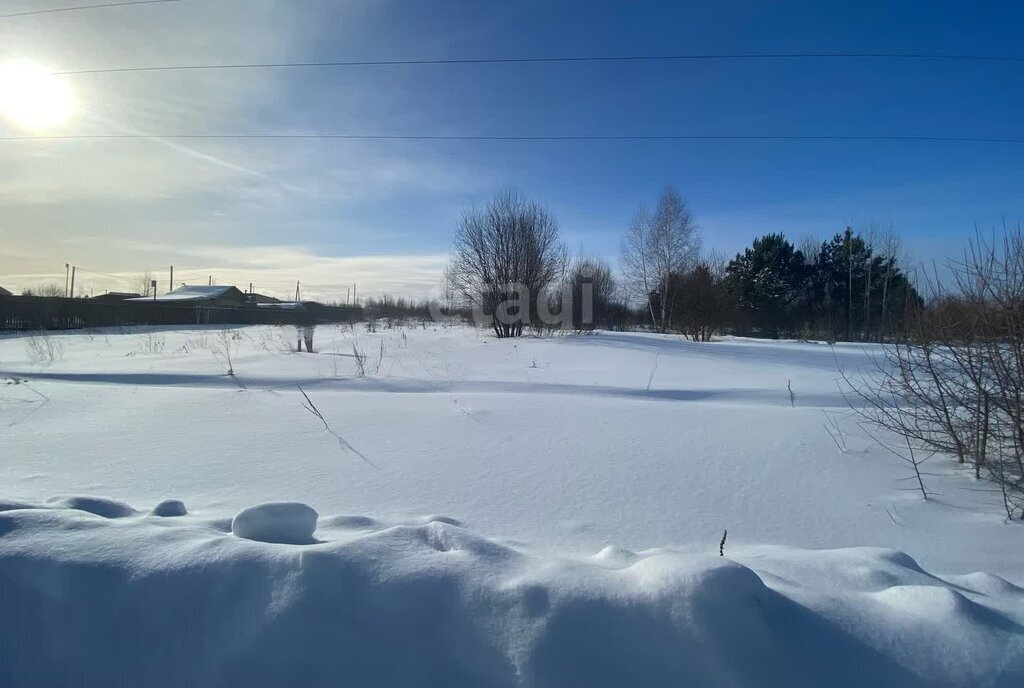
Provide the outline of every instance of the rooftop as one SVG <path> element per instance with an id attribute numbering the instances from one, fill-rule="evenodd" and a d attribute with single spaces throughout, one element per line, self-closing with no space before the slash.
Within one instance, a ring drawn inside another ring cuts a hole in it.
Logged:
<path id="1" fill-rule="evenodd" d="M 185 285 L 167 293 L 155 296 L 136 298 L 128 300 L 135 301 L 194 301 L 214 299 L 222 296 L 226 293 L 237 288 L 231 285 L 221 286 L 189 286 Z"/>

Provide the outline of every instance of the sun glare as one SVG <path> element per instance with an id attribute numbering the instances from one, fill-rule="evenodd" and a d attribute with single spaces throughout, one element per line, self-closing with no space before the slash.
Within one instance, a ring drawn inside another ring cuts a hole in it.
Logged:
<path id="1" fill-rule="evenodd" d="M 74 98 L 70 87 L 58 77 L 53 76 L 44 66 L 32 62 L 18 61 L 0 65 L 0 115 L 19 127 L 35 131 L 41 131 L 60 126 L 69 120 L 74 111 Z"/>

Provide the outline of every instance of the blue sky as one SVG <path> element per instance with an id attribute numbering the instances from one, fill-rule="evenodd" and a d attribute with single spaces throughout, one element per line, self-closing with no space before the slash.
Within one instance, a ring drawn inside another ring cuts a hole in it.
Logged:
<path id="1" fill-rule="evenodd" d="M 674 183 L 691 205 L 707 246 L 730 255 L 764 232 L 825 238 L 847 225 L 892 224 L 919 261 L 929 263 L 957 253 L 978 223 L 983 229 L 1024 219 L 1022 144 L 833 141 L 541 142 L 154 141 L 0 143 L 0 239 L 8 249 L 0 258 L 0 284 L 22 287 L 62 273 L 66 260 L 119 278 L 88 277 L 87 289 L 113 289 L 142 271 L 176 263 L 180 279 L 247 283 L 282 293 L 301 278 L 314 296 L 335 297 L 356 280 L 364 293 L 422 294 L 436 283 L 461 208 L 484 201 L 498 188 L 510 183 L 553 208 L 568 246 L 615 260 L 621 235 L 638 205 L 653 203 L 663 184 Z M 377 67 L 92 75 L 67 78 L 78 100 L 77 116 L 58 133 L 209 133 L 330 131 L 343 133 L 489 135 L 720 134 L 970 136 L 1024 138 L 1024 63 L 832 59 Z M 1019 55 L 1023 9 L 1013 3 L 891 2 L 376 2 L 185 0 L 175 3 L 0 19 L 0 60 L 32 59 L 57 71 L 132 65 L 286 61 L 769 52 L 878 52 Z M 10 11 L 65 6 L 75 2 L 14 1 Z M 0 125 L 0 135 L 21 133 L 9 125 Z"/>

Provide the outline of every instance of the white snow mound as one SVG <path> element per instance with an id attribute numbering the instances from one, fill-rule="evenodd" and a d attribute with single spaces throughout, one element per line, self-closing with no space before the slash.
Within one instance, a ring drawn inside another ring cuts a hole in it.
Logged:
<path id="1" fill-rule="evenodd" d="M 315 541 L 316 511 L 303 504 L 279 503 L 258 505 L 237 514 L 228 533 L 220 521 L 188 515 L 170 520 L 140 515 L 112 520 L 62 507 L 25 505 L 0 514 L 0 685 L 38 687 L 80 685 L 175 687 L 352 686 L 788 686 L 1024 686 L 1024 590 L 988 573 L 945 578 L 929 573 L 900 551 L 872 548 L 817 551 L 772 547 L 731 547 L 730 558 L 660 549 L 635 552 L 609 547 L 597 556 L 554 555 L 491 539 L 434 517 L 395 522 L 351 516 L 325 518 Z M 256 540 L 307 542 L 302 545 L 267 544 Z"/>
<path id="2" fill-rule="evenodd" d="M 47 503 L 56 507 L 82 511 L 106 518 L 122 518 L 134 515 L 136 510 L 126 503 L 101 497 L 81 496 L 73 496 L 64 498 L 55 498 Z"/>
<path id="3" fill-rule="evenodd" d="M 307 505 L 295 502 L 276 502 L 262 504 L 245 509 L 237 514 L 231 522 L 231 532 L 240 538 L 271 543 L 296 544 L 307 544 L 313 541 L 313 534 L 317 527 L 318 513 Z"/>
<path id="4" fill-rule="evenodd" d="M 177 517 L 187 515 L 187 510 L 184 503 L 180 500 L 172 499 L 162 501 L 155 506 L 151 513 L 155 516 L 164 517 Z"/>

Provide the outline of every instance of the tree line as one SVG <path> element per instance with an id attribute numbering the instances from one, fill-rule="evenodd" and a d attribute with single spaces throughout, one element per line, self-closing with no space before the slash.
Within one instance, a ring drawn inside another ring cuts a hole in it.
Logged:
<path id="1" fill-rule="evenodd" d="M 860 426 L 910 469 L 909 479 L 925 500 L 932 496 L 922 464 L 936 456 L 948 457 L 994 488 L 1007 519 L 1024 519 L 1024 283 L 1024 230 L 1018 227 L 988 238 L 978 234 L 960 262 L 950 263 L 950 278 L 924 277 L 929 298 L 921 297 L 896 234 L 873 227 L 858 232 L 849 227 L 824 241 L 804 240 L 797 247 L 781 233 L 766 233 L 729 261 L 703 250 L 695 220 L 677 190 L 667 186 L 652 210 L 640 208 L 624 232 L 619 272 L 602 259 L 569 256 L 557 239 L 557 224 L 551 213 L 508 190 L 484 210 L 469 210 L 456 236 L 448 283 L 458 302 L 491 325 L 498 336 L 516 336 L 538 316 L 561 308 L 562 327 L 623 329 L 638 327 L 683 334 L 696 341 L 708 341 L 718 333 L 884 342 L 873 369 L 841 372 L 852 411 L 861 418 Z M 517 281 L 534 289 L 518 290 Z"/>
<path id="2" fill-rule="evenodd" d="M 444 285 L 450 305 L 472 311 L 500 337 L 519 336 L 529 327 L 569 327 L 576 330 L 649 328 L 655 331 L 680 333 L 696 341 L 708 341 L 720 333 L 841 340 L 884 340 L 906 334 L 909 315 L 923 304 L 907 271 L 897 235 L 873 227 L 862 233 L 849 228 L 822 242 L 804 240 L 799 248 L 780 233 L 765 234 L 731 260 L 703 250 L 698 226 L 684 199 L 674 187 L 666 186 L 653 208 L 640 207 L 623 234 L 619 271 L 599 257 L 571 256 L 559 238 L 557 220 L 552 212 L 512 189 L 501 190 L 487 206 L 467 209 L 455 233 Z"/>

